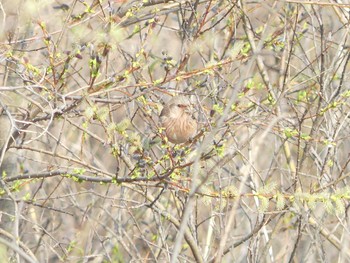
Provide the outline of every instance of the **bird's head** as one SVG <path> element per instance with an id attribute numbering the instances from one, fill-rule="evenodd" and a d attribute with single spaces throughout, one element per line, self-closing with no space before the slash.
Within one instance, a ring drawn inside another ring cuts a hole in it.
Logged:
<path id="1" fill-rule="evenodd" d="M 173 118 L 176 118 L 181 116 L 184 114 L 192 115 L 193 109 L 191 104 L 189 100 L 185 97 L 181 96 L 179 96 L 172 98 L 167 104 L 169 105 L 170 111 L 171 114 Z"/>

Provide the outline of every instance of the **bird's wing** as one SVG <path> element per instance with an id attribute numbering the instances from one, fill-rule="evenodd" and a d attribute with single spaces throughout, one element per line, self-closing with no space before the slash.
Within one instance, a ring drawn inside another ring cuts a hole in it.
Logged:
<path id="1" fill-rule="evenodd" d="M 163 108 L 161 112 L 160 115 L 161 119 L 163 116 L 169 116 L 170 114 L 170 105 L 168 105 L 164 107 Z"/>

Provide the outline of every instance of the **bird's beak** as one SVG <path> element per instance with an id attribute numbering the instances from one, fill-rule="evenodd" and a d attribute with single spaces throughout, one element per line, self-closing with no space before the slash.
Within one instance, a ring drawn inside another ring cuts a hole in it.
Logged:
<path id="1" fill-rule="evenodd" d="M 193 107 L 190 105 L 186 106 L 186 108 L 184 110 L 184 112 L 190 115 L 192 115 L 194 112 Z"/>

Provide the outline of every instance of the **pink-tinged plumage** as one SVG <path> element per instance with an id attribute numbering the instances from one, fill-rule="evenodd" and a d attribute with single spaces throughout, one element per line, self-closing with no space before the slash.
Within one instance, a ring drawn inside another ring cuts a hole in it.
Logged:
<path id="1" fill-rule="evenodd" d="M 167 137 L 169 141 L 173 143 L 178 144 L 186 142 L 196 134 L 197 128 L 197 122 L 192 116 L 191 111 L 191 107 L 190 103 L 188 99 L 182 96 L 178 96 L 172 98 L 164 107 L 160 115 L 161 125 L 165 128 L 165 132 Z"/>

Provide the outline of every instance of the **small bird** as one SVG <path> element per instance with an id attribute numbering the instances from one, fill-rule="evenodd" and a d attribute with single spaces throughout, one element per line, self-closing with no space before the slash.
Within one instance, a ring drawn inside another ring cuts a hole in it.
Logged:
<path id="1" fill-rule="evenodd" d="M 167 137 L 169 141 L 175 144 L 178 144 L 186 142 L 192 137 L 196 134 L 197 128 L 197 120 L 192 116 L 191 111 L 191 106 L 189 101 L 186 97 L 180 96 L 176 96 L 171 99 L 164 107 L 161 112 L 160 117 L 161 125 L 165 128 L 165 132 Z"/>

